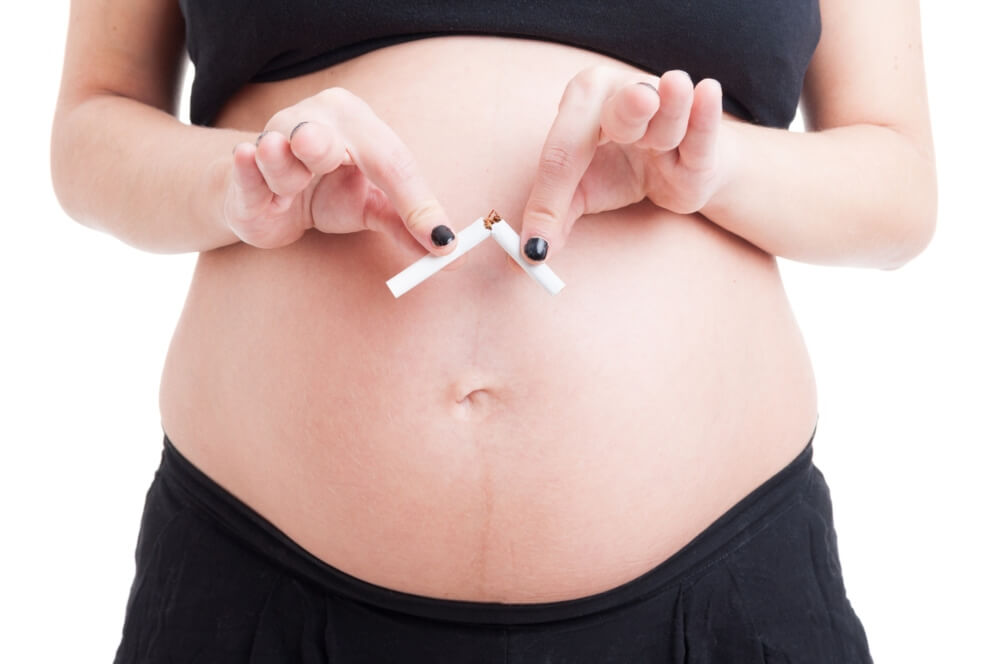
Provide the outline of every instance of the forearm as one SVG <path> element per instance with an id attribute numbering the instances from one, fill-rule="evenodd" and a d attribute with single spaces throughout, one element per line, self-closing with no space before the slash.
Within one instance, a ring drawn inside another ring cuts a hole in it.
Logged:
<path id="1" fill-rule="evenodd" d="M 128 97 L 106 94 L 90 97 L 70 107 L 58 109 L 53 126 L 51 156 L 53 187 L 62 206 L 71 217 L 86 226 L 106 232 L 137 248 L 156 253 L 174 253 L 208 250 L 240 241 L 223 221 L 223 199 L 233 146 L 243 140 L 255 140 L 255 133 L 185 125 L 169 114 Z"/>
<path id="2" fill-rule="evenodd" d="M 801 262 L 892 269 L 900 266 L 921 252 L 933 235 L 936 218 L 937 196 L 933 155 L 921 153 L 906 137 L 889 128 L 873 125 L 850 125 L 806 134 L 725 120 L 720 138 L 720 156 L 731 168 L 723 186 L 700 212 L 712 221 L 774 255 Z"/>

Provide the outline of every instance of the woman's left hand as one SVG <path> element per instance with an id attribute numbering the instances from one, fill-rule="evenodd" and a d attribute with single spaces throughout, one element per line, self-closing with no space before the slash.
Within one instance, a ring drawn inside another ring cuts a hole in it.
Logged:
<path id="1" fill-rule="evenodd" d="M 569 82 L 560 101 L 558 113 L 542 149 L 538 171 L 522 218 L 521 243 L 523 256 L 540 263 L 563 247 L 574 224 L 580 216 L 624 207 L 648 197 L 654 204 L 677 213 L 694 213 L 703 207 L 720 188 L 728 175 L 718 157 L 718 140 L 722 124 L 722 91 L 718 80 L 704 79 L 694 86 L 687 72 L 672 69 L 658 79 L 650 76 L 647 84 L 638 84 L 636 73 L 599 64 L 581 71 Z"/>

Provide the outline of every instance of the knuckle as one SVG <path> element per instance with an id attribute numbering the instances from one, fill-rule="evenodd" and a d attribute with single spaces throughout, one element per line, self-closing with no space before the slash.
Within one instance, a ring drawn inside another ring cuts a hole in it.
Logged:
<path id="1" fill-rule="evenodd" d="M 685 129 L 681 127 L 677 127 L 665 126 L 656 139 L 655 144 L 655 148 L 662 151 L 672 150 L 678 147 L 685 135 Z"/>
<path id="2" fill-rule="evenodd" d="M 597 95 L 600 88 L 600 77 L 596 71 L 597 67 L 593 66 L 583 70 L 574 76 L 568 83 L 563 91 L 558 104 L 559 111 L 563 111 L 568 107 L 579 107 L 586 104 Z"/>
<path id="3" fill-rule="evenodd" d="M 323 159 L 328 155 L 329 150 L 324 149 L 324 144 L 315 141 L 309 142 L 300 142 L 293 147 L 289 146 L 294 156 L 305 162 L 307 166 Z"/>
<path id="4" fill-rule="evenodd" d="M 568 148 L 560 144 L 551 144 L 545 151 L 541 157 L 539 168 L 540 173 L 544 175 L 560 175 L 571 168 L 573 157 L 573 152 Z"/>
<path id="5" fill-rule="evenodd" d="M 682 122 L 686 125 L 691 110 L 693 98 L 693 94 L 685 93 L 684 95 L 668 98 L 668 100 L 660 105 L 658 112 L 662 117 L 670 121 L 677 122 Z"/>
<path id="6" fill-rule="evenodd" d="M 588 98 L 592 96 L 605 86 L 607 80 L 613 70 L 610 66 L 602 64 L 597 64 L 585 68 L 572 77 L 566 88 L 566 95 L 570 97 L 581 97 Z"/>
<path id="7" fill-rule="evenodd" d="M 320 101 L 328 103 L 338 103 L 343 101 L 346 92 L 348 91 L 339 86 L 332 86 L 322 90 L 314 96 Z"/>
<path id="8" fill-rule="evenodd" d="M 688 126 L 688 119 L 691 114 L 691 107 L 678 104 L 670 104 L 663 108 L 659 111 L 661 122 L 669 127 L 671 131 L 679 133 L 683 136 L 687 132 Z"/>
<path id="9" fill-rule="evenodd" d="M 411 233 L 427 223 L 434 221 L 437 217 L 439 211 L 439 207 L 434 199 L 425 199 L 412 206 L 407 212 L 404 218 L 404 223 L 406 227 Z"/>
<path id="10" fill-rule="evenodd" d="M 265 130 L 269 130 L 275 127 L 281 127 L 287 125 L 293 121 L 293 115 L 295 111 L 295 106 L 279 110 L 269 119 L 265 126 Z"/>
<path id="11" fill-rule="evenodd" d="M 291 165 L 285 154 L 278 152 L 277 154 L 271 153 L 259 155 L 257 161 L 260 169 L 265 178 L 278 178 L 286 176 L 291 171 Z"/>
<path id="12" fill-rule="evenodd" d="M 313 174 L 325 174 L 333 171 L 341 164 L 340 157 L 333 150 L 329 149 L 325 150 L 314 148 L 310 146 L 304 150 L 302 156 L 307 167 Z"/>
<path id="13" fill-rule="evenodd" d="M 366 105 L 362 99 L 345 88 L 337 86 L 333 86 L 322 91 L 317 95 L 325 108 L 329 109 L 334 113 L 342 112 L 345 109 L 356 110 L 361 107 Z"/>
<path id="14" fill-rule="evenodd" d="M 622 103 L 615 103 L 610 99 L 605 103 L 600 116 L 600 124 L 603 131 L 613 138 L 621 139 L 639 129 L 647 126 L 645 122 L 646 118 L 642 116 L 637 116 L 624 107 Z"/>
<path id="15" fill-rule="evenodd" d="M 571 80 L 571 85 L 591 86 L 606 78 L 612 69 L 611 67 L 605 64 L 593 64 L 579 71 Z"/>
<path id="16" fill-rule="evenodd" d="M 327 172 L 333 169 L 335 165 L 340 164 L 338 160 L 344 149 L 337 139 L 335 132 L 324 127 L 317 133 L 318 139 L 312 141 L 300 142 L 294 147 L 293 154 L 304 163 L 306 167 L 316 172 Z"/>

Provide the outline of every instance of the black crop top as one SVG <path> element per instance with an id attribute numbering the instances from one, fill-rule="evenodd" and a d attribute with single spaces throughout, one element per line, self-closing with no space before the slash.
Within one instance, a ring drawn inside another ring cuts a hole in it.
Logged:
<path id="1" fill-rule="evenodd" d="M 224 103 L 247 82 L 275 81 L 309 73 L 389 45 L 427 37 L 460 34 L 487 34 L 558 42 L 605 54 L 659 76 L 671 69 L 685 69 L 695 81 L 708 77 L 721 81 L 724 110 L 756 124 L 787 128 L 794 118 L 805 73 L 819 39 L 821 24 L 818 0 L 635 0 L 619 3 L 602 0 L 510 0 L 490 3 L 479 0 L 426 0 L 405 2 L 294 0 L 178 0 L 186 22 L 187 50 L 195 66 L 190 112 L 191 123 L 210 126 Z"/>

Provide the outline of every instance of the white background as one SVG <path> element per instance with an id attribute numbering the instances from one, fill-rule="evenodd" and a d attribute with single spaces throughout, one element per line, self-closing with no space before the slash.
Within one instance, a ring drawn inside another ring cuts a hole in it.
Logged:
<path id="1" fill-rule="evenodd" d="M 937 235 L 928 250 L 899 271 L 824 267 L 781 261 L 786 287 L 811 351 L 819 386 L 820 414 L 814 457 L 830 483 L 848 595 L 865 625 L 876 662 L 997 662 L 998 577 L 995 543 L 998 380 L 998 204 L 998 13 L 993 2 L 924 2 L 925 53 L 939 169 L 940 200 Z M 0 288 L 3 318 L 0 353 L 0 662 L 110 662 L 117 644 L 133 567 L 133 553 L 143 499 L 161 450 L 157 391 L 161 366 L 189 281 L 196 255 L 159 255 L 140 251 L 68 219 L 54 199 L 48 173 L 49 130 L 62 61 L 68 2 L 19 3 L 0 25 L 3 96 L 0 159 Z"/>

